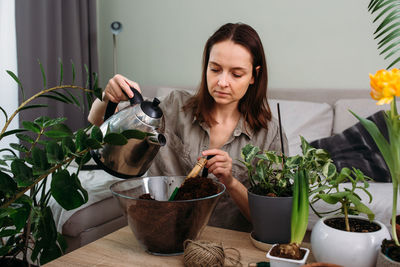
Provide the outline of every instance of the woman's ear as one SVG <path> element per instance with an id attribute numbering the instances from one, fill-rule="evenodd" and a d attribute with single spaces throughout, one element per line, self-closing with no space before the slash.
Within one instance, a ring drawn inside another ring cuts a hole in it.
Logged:
<path id="1" fill-rule="evenodd" d="M 258 66 L 255 68 L 255 72 L 256 76 L 258 76 L 260 68 L 260 66 Z M 254 78 L 254 74 L 250 82 L 250 84 L 254 84 L 255 76 Z"/>

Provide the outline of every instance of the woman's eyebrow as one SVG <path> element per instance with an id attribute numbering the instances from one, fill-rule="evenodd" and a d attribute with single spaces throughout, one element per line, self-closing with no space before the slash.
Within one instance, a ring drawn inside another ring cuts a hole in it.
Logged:
<path id="1" fill-rule="evenodd" d="M 243 67 L 234 67 L 230 69 L 233 70 L 246 71 L 247 69 Z M 213 61 L 209 61 L 209 65 L 214 65 L 220 67 L 221 65 Z"/>

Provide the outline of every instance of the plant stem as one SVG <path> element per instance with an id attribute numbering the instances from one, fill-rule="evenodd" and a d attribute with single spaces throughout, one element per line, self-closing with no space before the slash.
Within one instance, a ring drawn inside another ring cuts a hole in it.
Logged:
<path id="1" fill-rule="evenodd" d="M 344 213 L 345 227 L 347 232 L 348 231 L 349 233 L 350 229 L 349 224 L 348 212 L 347 205 L 347 201 L 343 201 L 345 202 L 342 202 Z"/>
<path id="2" fill-rule="evenodd" d="M 392 230 L 392 238 L 395 242 L 397 246 L 400 246 L 397 235 L 396 230 L 396 221 L 397 203 L 397 197 L 399 188 L 398 187 L 398 183 L 397 179 L 400 178 L 400 177 L 392 177 L 393 189 L 393 194 L 392 213 L 392 219 L 391 217 L 392 226 L 391 224 Z"/>
<path id="3" fill-rule="evenodd" d="M 23 107 L 27 105 L 27 104 L 41 95 L 42 95 L 49 92 L 60 89 L 67 89 L 65 88 L 77 89 L 82 90 L 86 92 L 90 92 L 94 91 L 83 87 L 71 85 L 61 85 L 63 86 L 58 86 L 43 90 L 29 98 L 29 99 L 23 102 L 14 112 L 6 122 L 0 134 L 0 140 L 3 138 L 1 137 L 4 133 L 13 119 Z"/>

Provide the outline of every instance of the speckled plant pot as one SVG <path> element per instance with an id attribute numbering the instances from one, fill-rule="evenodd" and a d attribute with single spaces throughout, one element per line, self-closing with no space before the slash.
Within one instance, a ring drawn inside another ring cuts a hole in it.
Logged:
<path id="1" fill-rule="evenodd" d="M 392 260 L 386 256 L 380 251 L 379 250 L 376 267 L 398 267 L 400 266 L 400 262 L 397 262 Z"/>

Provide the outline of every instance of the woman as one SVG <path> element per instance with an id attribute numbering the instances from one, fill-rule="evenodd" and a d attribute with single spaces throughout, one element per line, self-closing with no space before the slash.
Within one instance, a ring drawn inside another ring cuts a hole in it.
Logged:
<path id="1" fill-rule="evenodd" d="M 248 187 L 247 172 L 244 166 L 239 162 L 241 150 L 247 143 L 251 143 L 265 150 L 281 151 L 279 131 L 277 120 L 271 116 L 271 112 L 267 100 L 267 66 L 261 41 L 255 30 L 248 25 L 227 23 L 220 28 L 208 39 L 204 49 L 203 58 L 202 78 L 197 93 L 193 96 L 186 92 L 177 91 L 173 92 L 164 99 L 160 106 L 163 110 L 166 121 L 166 131 L 167 145 L 160 149 L 149 170 L 149 176 L 164 175 L 187 175 L 193 167 L 199 156 L 213 156 L 206 164 L 209 174 L 213 175 L 226 186 L 228 194 L 223 195 L 210 219 L 209 225 L 243 231 L 251 231 L 250 216 L 246 185 Z M 103 102 L 98 100 L 94 103 L 88 118 L 91 123 L 98 125 L 102 124 L 102 116 L 108 101 L 119 102 L 127 99 L 122 90 L 130 97 L 134 97 L 129 86 L 140 90 L 138 84 L 120 75 L 116 75 L 109 81 L 103 94 Z M 284 143 L 287 152 L 287 141 L 285 136 Z"/>

